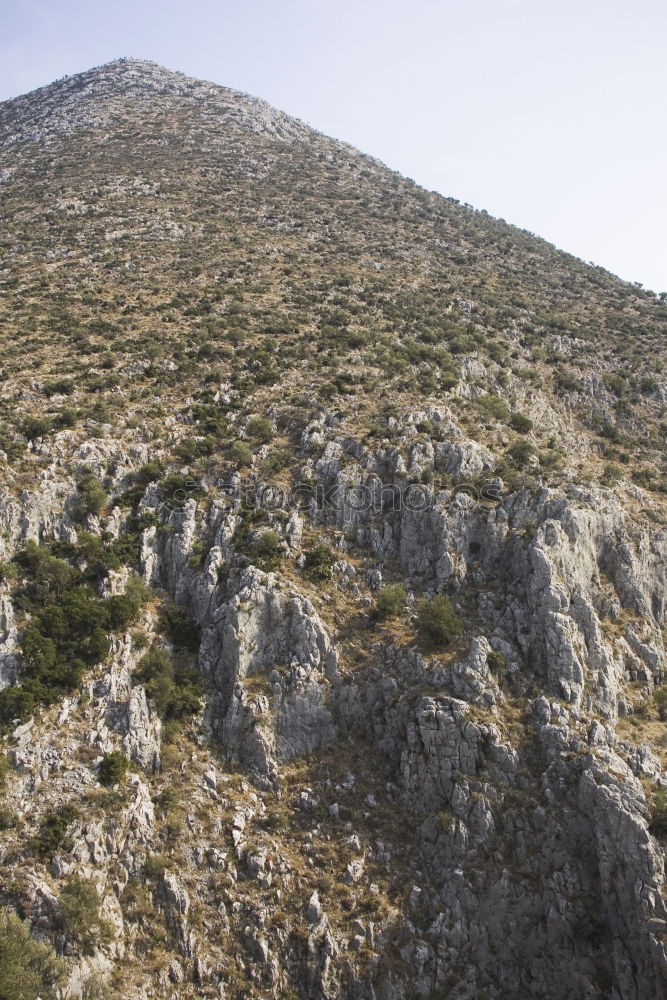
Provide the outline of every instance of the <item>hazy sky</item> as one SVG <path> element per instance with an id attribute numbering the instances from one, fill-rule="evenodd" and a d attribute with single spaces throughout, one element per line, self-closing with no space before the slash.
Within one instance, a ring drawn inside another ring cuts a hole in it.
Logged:
<path id="1" fill-rule="evenodd" d="M 430 189 L 459 198 L 547 238 L 564 249 L 656 291 L 667 290 L 667 119 L 667 3 L 663 0 L 481 0 L 275 0 L 122 0 L 101 4 L 91 0 L 3 0 L 0 9 L 0 100 L 124 55 L 151 59 L 175 69 L 256 94 L 326 133 L 346 140 Z"/>

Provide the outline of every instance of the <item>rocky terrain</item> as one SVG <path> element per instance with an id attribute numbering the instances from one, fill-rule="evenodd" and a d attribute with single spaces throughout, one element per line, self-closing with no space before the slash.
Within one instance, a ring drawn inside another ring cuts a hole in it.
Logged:
<path id="1" fill-rule="evenodd" d="M 308 998 L 314 1000 L 572 1000 L 653 1000 L 667 993 L 664 839 L 667 835 L 667 373 L 667 298 L 626 283 L 482 212 L 432 193 L 256 99 L 138 60 L 119 60 L 0 105 L 1 374 L 0 401 L 0 998 Z"/>

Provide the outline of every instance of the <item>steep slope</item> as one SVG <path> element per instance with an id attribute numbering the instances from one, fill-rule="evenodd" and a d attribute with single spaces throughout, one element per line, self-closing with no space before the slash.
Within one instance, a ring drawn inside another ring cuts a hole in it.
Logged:
<path id="1" fill-rule="evenodd" d="M 55 948 L 68 996 L 407 998 L 585 997 L 654 1000 L 667 986 L 663 834 L 667 832 L 665 633 L 667 609 L 665 301 L 483 213 L 421 189 L 375 161 L 248 96 L 135 60 L 120 60 L 0 105 L 1 325 L 0 665 L 4 798 L 0 811 L 0 903 Z"/>

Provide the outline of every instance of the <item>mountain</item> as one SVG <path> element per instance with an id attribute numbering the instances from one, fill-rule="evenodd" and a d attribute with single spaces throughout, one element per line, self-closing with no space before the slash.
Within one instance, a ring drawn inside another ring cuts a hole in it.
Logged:
<path id="1" fill-rule="evenodd" d="M 0 997 L 17 999 L 186 997 L 378 1000 L 517 998 L 655 1000 L 667 987 L 664 839 L 667 835 L 667 479 L 667 302 L 490 215 L 429 192 L 372 159 L 249 96 L 135 59 L 122 59 L 0 104 L 1 267 L 0 498 Z"/>

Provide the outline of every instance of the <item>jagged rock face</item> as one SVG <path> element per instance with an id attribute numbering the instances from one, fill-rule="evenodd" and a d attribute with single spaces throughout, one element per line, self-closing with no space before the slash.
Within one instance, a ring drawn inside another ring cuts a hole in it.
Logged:
<path id="1" fill-rule="evenodd" d="M 379 479 L 379 472 L 387 471 L 385 456 L 364 456 L 360 462 L 347 463 L 342 471 L 340 458 L 346 452 L 341 442 L 334 456 L 318 463 L 318 469 L 331 484 L 329 514 L 382 556 L 400 559 L 410 576 L 442 591 L 453 584 L 459 588 L 471 579 L 479 589 L 480 612 L 500 641 L 509 636 L 525 658 L 531 660 L 553 694 L 581 706 L 587 676 L 592 689 L 589 698 L 597 711 L 615 717 L 618 709 L 619 690 L 627 675 L 635 676 L 639 672 L 649 684 L 660 682 L 666 655 L 661 630 L 666 620 L 665 596 L 667 594 L 667 533 L 635 523 L 610 491 L 571 487 L 565 495 L 544 489 L 534 495 L 520 492 L 503 500 L 502 485 L 491 484 L 487 494 L 421 492 L 410 502 L 411 480 L 392 462 L 393 487 L 398 499 L 391 501 L 379 531 L 373 513 L 383 508 L 378 491 L 388 494 L 387 479 Z M 602 629 L 602 620 L 615 621 L 623 608 L 642 620 L 639 625 L 628 625 L 620 641 L 609 642 Z M 504 595 L 484 592 L 484 586 L 502 579 Z M 352 486 L 373 500 L 360 510 Z M 331 443 L 325 445 L 324 455 L 332 456 Z M 413 415 L 412 424 L 424 415 Z"/>
<path id="2" fill-rule="evenodd" d="M 224 746 L 242 761 L 265 774 L 277 765 L 330 745 L 335 733 L 332 717 L 327 705 L 330 682 L 335 673 L 336 657 L 325 629 L 308 600 L 299 594 L 280 592 L 276 578 L 253 571 L 242 577 L 240 590 L 231 602 L 221 607 L 204 633 L 200 653 L 201 667 L 210 678 L 217 693 L 211 707 L 212 727 L 219 733 Z M 251 694 L 247 685 L 259 674 L 267 675 L 268 689 L 266 694 Z"/>
<path id="3" fill-rule="evenodd" d="M 20 651 L 13 607 L 10 597 L 6 594 L 0 594 L 0 690 L 16 682 L 20 661 Z"/>
<path id="4" fill-rule="evenodd" d="M 0 172 L 14 275 L 0 275 L 6 297 L 0 444 L 0 689 L 24 685 L 35 663 L 21 654 L 25 630 L 40 620 L 39 597 L 13 556 L 34 541 L 76 570 L 77 592 L 112 609 L 108 654 L 65 694 L 1 734 L 10 765 L 0 810 L 0 905 L 15 909 L 67 959 L 67 1000 L 92 996 L 319 1000 L 506 999 L 654 1000 L 667 990 L 664 851 L 657 805 L 667 785 L 664 731 L 667 534 L 662 492 L 665 383 L 659 370 L 628 379 L 625 349 L 660 352 L 661 304 L 489 217 L 428 194 L 371 160 L 246 95 L 133 59 L 117 61 L 0 106 Z M 430 645 L 420 628 L 418 602 L 447 593 L 462 634 Z M 67 924 L 66 891 L 77 873 L 96 891 L 100 910 L 87 921 L 93 944 Z M 379 614 L 385 586 L 394 586 L 395 613 Z M 156 654 L 162 673 L 141 673 L 146 651 Z M 91 475 L 103 489 L 82 512 Z M 10 423 L 18 402 L 30 412 L 26 423 Z M 142 606 L 128 626 L 124 616 L 137 593 Z M 629 471 L 604 468 L 609 453 Z M 54 362 L 38 351 L 46 336 Z"/>

